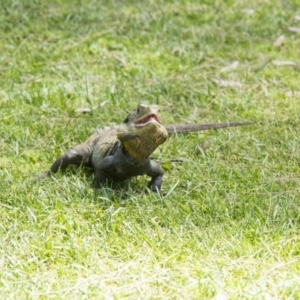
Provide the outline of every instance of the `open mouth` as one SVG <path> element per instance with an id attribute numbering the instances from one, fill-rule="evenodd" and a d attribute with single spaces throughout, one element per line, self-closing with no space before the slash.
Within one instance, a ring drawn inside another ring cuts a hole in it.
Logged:
<path id="1" fill-rule="evenodd" d="M 153 114 L 152 114 L 150 115 L 149 115 L 142 119 L 137 121 L 136 123 L 135 121 L 135 125 L 143 125 L 150 122 L 156 122 L 161 124 L 161 120 L 160 119 L 157 115 Z"/>

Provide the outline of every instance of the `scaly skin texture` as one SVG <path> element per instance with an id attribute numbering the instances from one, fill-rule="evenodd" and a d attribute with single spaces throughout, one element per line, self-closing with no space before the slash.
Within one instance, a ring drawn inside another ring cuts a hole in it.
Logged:
<path id="1" fill-rule="evenodd" d="M 94 168 L 95 172 L 95 176 L 94 187 L 99 188 L 105 183 L 110 180 L 115 181 L 123 181 L 139 175 L 147 175 L 152 178 L 149 183 L 150 189 L 155 192 L 160 190 L 163 179 L 163 171 L 159 164 L 150 159 L 150 156 L 158 146 L 165 142 L 169 133 L 184 133 L 209 129 L 248 125 L 255 122 L 218 123 L 210 124 L 178 125 L 168 125 L 164 127 L 161 123 L 161 119 L 159 115 L 159 107 L 156 105 L 144 105 L 140 104 L 136 109 L 129 113 L 124 122 L 120 125 L 109 128 L 99 129 L 90 137 L 84 143 L 77 146 L 62 156 L 55 160 L 49 171 L 43 173 L 40 179 L 43 179 L 61 170 L 64 171 L 70 164 L 81 165 Z"/>
<path id="2" fill-rule="evenodd" d="M 255 121 L 250 121 L 248 122 L 240 122 L 220 123 L 200 124 L 183 124 L 169 125 L 165 125 L 166 130 L 169 134 L 184 133 L 207 130 L 213 129 L 217 129 L 231 127 L 250 125 L 255 123 Z"/>
<path id="3" fill-rule="evenodd" d="M 123 124 L 106 129 L 99 129 L 84 143 L 77 146 L 56 160 L 52 165 L 49 171 L 45 172 L 41 177 L 42 179 L 55 173 L 60 169 L 63 171 L 71 164 L 93 167 L 95 171 L 95 177 L 94 186 L 99 189 L 107 180 L 119 181 L 126 180 L 139 175 L 147 175 L 151 177 L 149 184 L 150 189 L 155 192 L 160 190 L 163 179 L 163 170 L 158 164 L 150 159 L 150 156 L 159 145 L 166 141 L 168 134 L 166 130 L 161 124 L 161 120 L 159 114 L 159 107 L 155 105 L 139 105 L 136 109 L 129 113 Z"/>

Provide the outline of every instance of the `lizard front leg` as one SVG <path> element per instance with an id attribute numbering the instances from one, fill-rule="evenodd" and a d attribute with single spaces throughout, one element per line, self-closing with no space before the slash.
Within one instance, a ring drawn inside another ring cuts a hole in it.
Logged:
<path id="1" fill-rule="evenodd" d="M 150 171 L 146 174 L 151 177 L 151 179 L 148 185 L 151 190 L 151 191 L 159 193 L 158 192 L 160 191 L 163 180 L 163 170 L 159 164 L 153 161 L 150 161 Z"/>
<path id="2" fill-rule="evenodd" d="M 57 158 L 50 168 L 50 170 L 46 172 L 45 172 L 40 176 L 40 180 L 50 176 L 58 172 L 58 170 L 64 171 L 69 165 L 73 164 L 78 166 L 82 164 L 89 165 L 90 163 L 91 150 L 89 146 L 85 144 L 82 144 L 77 146 L 73 149 L 69 151 L 61 157 Z"/>
<path id="3" fill-rule="evenodd" d="M 98 161 L 99 162 L 94 163 L 95 172 L 95 176 L 93 184 L 93 186 L 95 189 L 99 189 L 101 188 L 103 184 L 108 183 L 106 182 L 110 179 L 112 179 L 105 174 L 111 172 L 115 169 L 115 165 L 114 156 L 108 156 L 103 159 Z"/>

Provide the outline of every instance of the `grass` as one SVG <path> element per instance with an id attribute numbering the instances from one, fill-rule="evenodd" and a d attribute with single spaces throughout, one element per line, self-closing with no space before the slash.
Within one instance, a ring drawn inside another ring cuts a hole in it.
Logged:
<path id="1" fill-rule="evenodd" d="M 230 293 L 230 299 L 300 299 L 300 263 L 299 118 L 300 112 L 299 33 L 290 31 L 288 27 L 300 27 L 300 11 L 297 1 L 187 1 L 83 1 L 7 0 L 1 2 L 0 17 L 0 199 L 0 295 L 8 299 L 212 299 L 222 292 Z M 60 174 L 40 184 L 33 184 L 35 176 L 49 167 L 56 157 L 83 141 L 98 127 L 121 123 L 127 112 L 140 103 L 159 103 L 164 123 L 177 123 L 258 120 L 257 125 L 172 137 L 152 155 L 166 168 L 162 196 L 153 195 L 145 189 L 147 178 L 138 178 L 115 189 L 107 187 L 98 192 L 91 189 L 92 175 L 81 170 Z M 297 66 L 275 65 L 273 60 L 295 62 Z M 285 38 L 280 46 L 272 45 L 282 34 Z M 207 140 L 211 146 L 204 152 L 200 146 Z M 90 113 L 77 113 L 78 108 L 90 108 Z M 220 79 L 227 85 L 233 82 L 236 86 L 221 86 Z M 181 159 L 184 163 L 174 163 L 171 159 Z"/>

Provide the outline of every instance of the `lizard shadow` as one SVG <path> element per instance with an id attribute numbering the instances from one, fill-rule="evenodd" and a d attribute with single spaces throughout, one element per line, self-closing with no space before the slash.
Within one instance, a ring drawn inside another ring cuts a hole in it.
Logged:
<path id="1" fill-rule="evenodd" d="M 108 206 L 112 203 L 122 206 L 128 205 L 129 202 L 141 197 L 149 195 L 160 196 L 164 196 L 160 193 L 155 193 L 150 190 L 147 186 L 148 179 L 139 177 L 140 178 L 133 178 L 123 181 L 116 181 L 110 180 L 105 183 L 99 188 L 94 187 L 95 172 L 93 168 L 82 166 L 77 167 L 75 166 L 70 166 L 67 170 L 61 173 L 64 176 L 75 176 L 83 181 L 87 182 L 87 189 L 92 190 L 91 200 L 96 202 L 104 206 Z"/>

